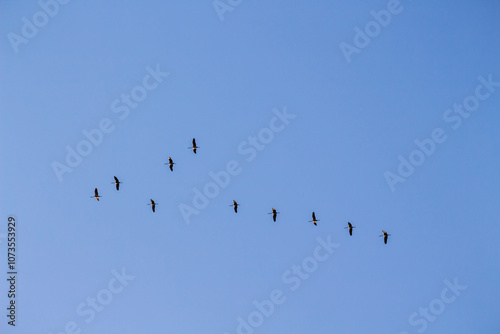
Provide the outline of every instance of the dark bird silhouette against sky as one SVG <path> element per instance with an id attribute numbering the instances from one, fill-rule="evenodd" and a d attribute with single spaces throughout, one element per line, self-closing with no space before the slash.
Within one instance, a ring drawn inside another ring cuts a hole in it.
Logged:
<path id="1" fill-rule="evenodd" d="M 240 204 L 239 204 L 234 200 L 233 199 L 233 204 L 229 206 L 233 206 L 234 208 L 235 213 L 237 213 L 237 209 Z"/>
<path id="2" fill-rule="evenodd" d="M 188 147 L 188 149 L 192 149 L 195 154 L 197 153 L 197 148 L 200 148 L 196 145 L 196 141 L 195 138 L 193 138 L 192 143 L 192 147 Z"/>
<path id="3" fill-rule="evenodd" d="M 168 164 L 171 171 L 173 171 L 173 165 L 175 164 L 172 159 L 171 157 L 168 158 L 169 162 L 164 164 L 166 165 Z"/>
<path id="4" fill-rule="evenodd" d="M 356 227 L 355 226 L 351 226 L 353 225 L 349 222 L 348 221 L 348 226 L 344 228 L 350 229 L 349 230 L 350 237 L 351 235 L 352 237 L 352 229 Z"/>
<path id="5" fill-rule="evenodd" d="M 308 222 L 313 222 L 315 226 L 317 226 L 317 222 L 320 221 L 316 219 L 315 212 L 312 212 L 312 220 Z"/>
<path id="6" fill-rule="evenodd" d="M 273 216 L 273 221 L 276 222 L 277 214 L 280 213 L 275 210 L 277 209 L 272 208 L 272 212 L 267 214 L 271 214 L 273 215 L 272 218 Z"/>
<path id="7" fill-rule="evenodd" d="M 383 236 L 384 238 L 384 244 L 387 244 L 388 236 L 389 236 L 391 235 L 386 232 L 382 230 L 383 235 L 380 235 L 378 236 L 381 237 Z"/>
<path id="8" fill-rule="evenodd" d="M 152 199 L 150 199 L 151 203 L 147 205 L 151 205 L 152 207 L 152 211 L 155 212 L 155 206 L 159 204 L 158 203 L 154 203 L 156 202 Z"/>
<path id="9" fill-rule="evenodd" d="M 97 187 L 96 189 L 95 187 L 94 196 L 91 196 L 91 198 L 96 198 L 97 200 L 98 202 L 99 200 L 99 198 L 103 196 L 99 196 L 98 191 Z"/>
<path id="10" fill-rule="evenodd" d="M 116 189 L 117 191 L 119 190 L 119 186 L 121 182 L 120 182 L 116 176 L 114 176 L 114 178 L 115 182 L 112 183 L 116 185 Z"/>

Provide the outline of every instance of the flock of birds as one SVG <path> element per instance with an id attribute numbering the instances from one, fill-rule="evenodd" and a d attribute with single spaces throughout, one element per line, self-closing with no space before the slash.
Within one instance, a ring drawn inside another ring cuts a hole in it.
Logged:
<path id="1" fill-rule="evenodd" d="M 191 147 L 188 147 L 188 149 L 192 149 L 195 154 L 197 153 L 197 148 L 200 148 L 196 144 L 195 138 L 193 138 Z M 276 222 L 277 216 L 279 213 L 276 209 L 272 208 L 271 212 L 267 214 L 272 214 L 273 221 Z M 350 236 L 352 236 L 354 226 L 348 221 L 348 226 L 343 228 L 348 229 L 348 231 Z M 384 237 L 384 244 L 387 244 L 389 234 L 385 231 L 382 230 L 383 235 L 379 235 L 379 237 Z M 150 201 L 147 205 L 151 205 L 153 213 L 155 211 L 155 207 L 159 204 L 152 199 Z M 116 190 L 119 191 L 119 187 L 121 183 L 115 175 L 114 177 L 115 182 L 112 182 L 112 184 L 115 184 Z M 165 165 L 169 165 L 169 168 L 172 172 L 174 163 L 171 157 L 168 158 L 168 163 L 165 163 Z M 312 212 L 312 218 L 311 222 L 316 226 L 318 221 L 321 221 L 316 218 L 315 212 Z M 100 197 L 98 193 L 98 188 L 95 188 L 94 192 L 94 196 L 91 196 L 91 198 L 95 198 L 98 202 Z M 234 200 L 232 205 L 236 214 L 238 211 L 238 206 L 241 205 Z"/>

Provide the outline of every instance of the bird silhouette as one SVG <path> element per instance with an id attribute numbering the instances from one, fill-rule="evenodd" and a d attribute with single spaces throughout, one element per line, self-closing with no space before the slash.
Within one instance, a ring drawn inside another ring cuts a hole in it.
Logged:
<path id="1" fill-rule="evenodd" d="M 152 207 L 152 211 L 155 212 L 155 206 L 159 204 L 157 203 L 152 199 L 150 199 L 151 203 L 147 205 L 151 205 Z"/>
<path id="2" fill-rule="evenodd" d="M 121 182 L 120 182 L 116 176 L 114 176 L 114 178 L 115 182 L 111 182 L 116 185 L 116 189 L 117 191 L 119 190 L 119 186 Z"/>
<path id="3" fill-rule="evenodd" d="M 267 214 L 271 214 L 273 215 L 272 218 L 273 216 L 273 221 L 276 222 L 277 214 L 278 214 L 280 213 L 275 210 L 277 209 L 272 208 L 272 212 Z"/>
<path id="4" fill-rule="evenodd" d="M 240 204 L 238 203 L 234 200 L 233 199 L 233 204 L 229 206 L 233 206 L 234 208 L 235 213 L 237 213 L 237 209 Z"/>
<path id="5" fill-rule="evenodd" d="M 99 198 L 103 196 L 99 196 L 98 191 L 97 187 L 96 189 L 95 187 L 94 196 L 89 196 L 92 198 L 96 198 L 97 200 L 98 202 L 99 200 Z"/>
<path id="6" fill-rule="evenodd" d="M 171 158 L 171 157 L 168 158 L 169 162 L 164 164 L 166 165 L 168 164 L 171 171 L 173 171 L 173 165 L 175 164 Z"/>
<path id="7" fill-rule="evenodd" d="M 196 144 L 196 142 L 195 138 L 193 138 L 192 143 L 192 147 L 188 147 L 188 149 L 192 149 L 195 154 L 197 153 L 196 149 L 199 148 Z"/>
<path id="8" fill-rule="evenodd" d="M 352 229 L 356 227 L 355 226 L 351 226 L 353 225 L 349 222 L 348 221 L 348 225 L 347 227 L 343 227 L 349 229 L 349 233 L 351 237 L 352 235 Z"/>
<path id="9" fill-rule="evenodd" d="M 312 212 L 312 220 L 308 222 L 313 222 L 315 226 L 317 226 L 317 222 L 321 220 L 318 220 L 316 219 L 315 212 Z"/>
<path id="10" fill-rule="evenodd" d="M 381 237 L 383 236 L 384 238 L 384 244 L 387 244 L 388 236 L 392 236 L 386 232 L 382 230 L 383 235 L 380 235 L 378 236 Z"/>

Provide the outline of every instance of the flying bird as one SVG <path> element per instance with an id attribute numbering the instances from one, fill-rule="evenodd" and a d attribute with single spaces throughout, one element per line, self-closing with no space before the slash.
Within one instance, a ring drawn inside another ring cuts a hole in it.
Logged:
<path id="1" fill-rule="evenodd" d="M 192 149 L 195 154 L 196 154 L 196 149 L 199 148 L 196 144 L 196 142 L 195 138 L 193 138 L 192 143 L 192 147 L 188 147 L 188 149 Z"/>
<path id="2" fill-rule="evenodd" d="M 233 199 L 233 204 L 229 206 L 233 206 L 234 208 L 235 213 L 237 213 L 237 209 L 240 204 L 239 204 L 235 201 Z"/>
<path id="3" fill-rule="evenodd" d="M 152 211 L 155 212 L 155 206 L 159 204 L 157 203 L 152 199 L 150 199 L 151 203 L 147 205 L 151 205 L 152 207 Z"/>
<path id="4" fill-rule="evenodd" d="M 276 222 L 276 219 L 278 213 L 280 213 L 275 210 L 277 209 L 272 208 L 272 212 L 267 214 L 272 214 L 273 216 L 273 221 Z"/>
<path id="5" fill-rule="evenodd" d="M 116 189 L 117 191 L 119 190 L 119 186 L 121 182 L 120 182 L 116 176 L 114 176 L 114 178 L 115 182 L 111 182 L 116 185 Z"/>
<path id="6" fill-rule="evenodd" d="M 312 220 L 308 222 L 313 222 L 316 227 L 317 225 L 317 221 L 321 221 L 319 220 L 317 220 L 315 214 L 315 212 L 312 212 Z"/>
<path id="7" fill-rule="evenodd" d="M 99 200 L 99 198 L 103 196 L 99 196 L 98 191 L 97 187 L 96 189 L 95 187 L 94 196 L 89 196 L 92 198 L 96 198 L 97 200 L 98 202 Z"/>
<path id="8" fill-rule="evenodd" d="M 348 226 L 343 228 L 347 228 L 349 229 L 349 233 L 351 237 L 352 235 L 352 229 L 356 227 L 355 226 L 351 226 L 353 225 L 349 222 L 348 221 Z"/>
<path id="9" fill-rule="evenodd" d="M 171 157 L 168 158 L 169 162 L 164 164 L 166 165 L 168 164 L 171 171 L 173 171 L 173 165 L 175 164 L 171 158 Z"/>
<path id="10" fill-rule="evenodd" d="M 383 236 L 384 238 L 384 244 L 387 244 L 388 236 L 392 236 L 386 232 L 382 230 L 383 235 L 380 235 L 378 236 L 381 237 Z"/>

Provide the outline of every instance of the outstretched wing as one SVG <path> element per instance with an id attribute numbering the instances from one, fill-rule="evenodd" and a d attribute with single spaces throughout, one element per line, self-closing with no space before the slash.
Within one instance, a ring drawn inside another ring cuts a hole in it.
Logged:
<path id="1" fill-rule="evenodd" d="M 197 145 L 196 146 L 196 141 L 194 137 L 192 141 L 193 147 L 194 149 Z"/>
<path id="2" fill-rule="evenodd" d="M 95 197 L 98 197 L 98 190 L 99 189 L 95 188 L 95 192 L 93 193 L 95 193 Z"/>
<path id="3" fill-rule="evenodd" d="M 312 214 L 312 218 L 314 222 L 316 220 L 315 213 L 314 211 Z"/>
<path id="4" fill-rule="evenodd" d="M 170 164 L 169 167 L 172 172 L 173 170 L 173 164 Z"/>
<path id="5" fill-rule="evenodd" d="M 276 219 L 277 215 L 275 211 L 273 214 L 273 221 L 276 222 Z"/>
<path id="6" fill-rule="evenodd" d="M 153 202 L 152 207 L 152 211 L 155 212 L 155 205 Z"/>
<path id="7" fill-rule="evenodd" d="M 114 175 L 114 179 L 116 183 L 119 183 L 119 181 L 117 177 L 115 176 Z"/>
<path id="8" fill-rule="evenodd" d="M 388 237 L 386 234 L 384 237 L 384 243 L 387 244 Z"/>
<path id="9" fill-rule="evenodd" d="M 352 228 L 350 228 L 349 231 L 350 236 L 352 236 Z"/>

